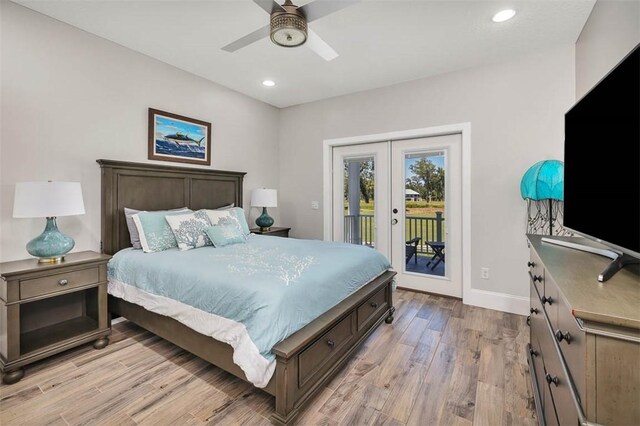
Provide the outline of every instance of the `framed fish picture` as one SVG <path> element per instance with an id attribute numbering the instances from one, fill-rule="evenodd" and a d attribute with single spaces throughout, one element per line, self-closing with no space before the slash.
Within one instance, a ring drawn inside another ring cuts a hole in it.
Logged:
<path id="1" fill-rule="evenodd" d="M 211 165 L 211 123 L 155 109 L 149 107 L 148 130 L 148 159 L 155 160 L 206 165 Z"/>

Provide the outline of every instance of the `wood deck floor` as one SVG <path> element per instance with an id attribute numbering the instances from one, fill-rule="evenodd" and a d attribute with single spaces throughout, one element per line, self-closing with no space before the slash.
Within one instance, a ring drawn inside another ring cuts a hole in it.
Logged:
<path id="1" fill-rule="evenodd" d="M 397 317 L 391 326 L 382 324 L 346 366 L 315 398 L 299 419 L 298 424 L 401 425 L 536 425 L 525 353 L 528 331 L 524 317 L 463 305 L 458 300 L 398 290 L 394 293 Z M 24 379 L 16 384 L 0 386 L 0 424 L 97 425 L 169 425 L 230 424 L 267 425 L 274 399 L 265 393 L 130 323 L 124 322 L 114 326 L 110 345 L 99 351 L 87 345 L 27 367 Z"/>

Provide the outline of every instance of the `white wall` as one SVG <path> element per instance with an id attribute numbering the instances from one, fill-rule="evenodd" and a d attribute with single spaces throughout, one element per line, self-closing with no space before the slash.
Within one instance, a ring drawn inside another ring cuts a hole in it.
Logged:
<path id="1" fill-rule="evenodd" d="M 513 59 L 507 62 L 466 70 L 369 91 L 283 109 L 280 118 L 280 212 L 283 224 L 293 227 L 292 234 L 297 237 L 322 239 L 322 210 L 310 210 L 311 200 L 322 200 L 322 144 L 324 139 L 363 135 L 465 122 L 471 122 L 472 205 L 471 214 L 472 288 L 513 295 L 522 306 L 529 291 L 526 270 L 528 251 L 524 234 L 526 211 L 519 192 L 520 179 L 529 166 L 542 159 L 563 159 L 563 115 L 574 103 L 574 46 L 566 46 Z M 491 280 L 480 280 L 480 267 L 490 267 Z"/>
<path id="2" fill-rule="evenodd" d="M 576 43 L 575 49 L 576 63 L 576 99 L 580 98 L 585 94 L 628 53 L 640 42 L 640 2 L 636 0 L 624 0 L 610 1 L 598 0 L 595 5 Z"/>
<path id="3" fill-rule="evenodd" d="M 147 162 L 147 108 L 152 107 L 212 122 L 212 168 L 246 171 L 245 190 L 245 206 L 254 187 L 278 187 L 278 109 L 12 3 L 1 0 L 1 102 L 0 213 L 0 260 L 20 259 L 28 256 L 24 247 L 27 241 L 39 234 L 44 226 L 44 219 L 12 219 L 14 182 L 52 179 L 82 182 L 86 211 L 84 216 L 59 218 L 61 230 L 76 239 L 76 250 L 98 249 L 100 238 L 100 170 L 95 160 L 99 158 Z"/>

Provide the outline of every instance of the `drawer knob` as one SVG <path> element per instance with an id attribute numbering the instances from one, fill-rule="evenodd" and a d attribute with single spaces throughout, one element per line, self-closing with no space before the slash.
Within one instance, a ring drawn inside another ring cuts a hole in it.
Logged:
<path id="1" fill-rule="evenodd" d="M 568 343 L 566 344 L 570 344 L 571 340 L 572 339 L 570 334 L 568 331 L 564 333 L 559 329 L 555 332 L 555 336 L 558 341 L 558 342 L 562 342 L 564 340 Z"/>
<path id="2" fill-rule="evenodd" d="M 535 265 L 535 263 L 531 261 L 528 261 L 527 264 L 528 267 L 534 267 Z"/>
<path id="3" fill-rule="evenodd" d="M 560 382 L 558 377 L 556 376 L 551 376 L 550 374 L 546 374 L 545 378 L 548 384 L 550 384 L 552 383 L 557 387 L 559 383 Z"/>
<path id="4" fill-rule="evenodd" d="M 370 306 L 375 309 L 376 308 L 378 307 L 378 303 L 376 302 L 372 302 L 371 301 Z"/>
<path id="5" fill-rule="evenodd" d="M 335 346 L 335 342 L 331 339 L 328 339 L 327 342 L 326 342 L 329 347 L 333 348 Z"/>
<path id="6" fill-rule="evenodd" d="M 538 282 L 542 282 L 542 276 L 537 275 L 533 275 L 533 281 L 536 282 L 536 281 Z"/>
<path id="7" fill-rule="evenodd" d="M 544 304 L 548 303 L 550 305 L 554 304 L 553 303 L 553 299 L 551 297 L 543 296 L 541 299 L 542 303 Z"/>
<path id="8" fill-rule="evenodd" d="M 66 286 L 68 284 L 68 280 L 66 279 L 60 279 L 58 283 L 58 285 L 62 286 Z"/>
<path id="9" fill-rule="evenodd" d="M 537 308 L 532 308 L 534 307 L 530 308 L 530 313 L 533 314 L 538 314 L 538 312 L 539 312 Z"/>
<path id="10" fill-rule="evenodd" d="M 535 357 L 539 355 L 539 352 L 531 348 L 530 350 L 529 350 L 532 357 Z"/>

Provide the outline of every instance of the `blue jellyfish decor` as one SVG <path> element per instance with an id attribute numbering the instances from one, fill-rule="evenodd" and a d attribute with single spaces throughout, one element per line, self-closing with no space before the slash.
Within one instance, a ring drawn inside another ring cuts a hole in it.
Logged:
<path id="1" fill-rule="evenodd" d="M 527 233 L 534 234 L 557 235 L 571 235 L 562 227 L 564 188 L 564 163 L 557 160 L 544 160 L 536 163 L 526 171 L 521 181 L 520 188 L 522 197 L 527 201 L 528 216 L 527 221 Z"/>

